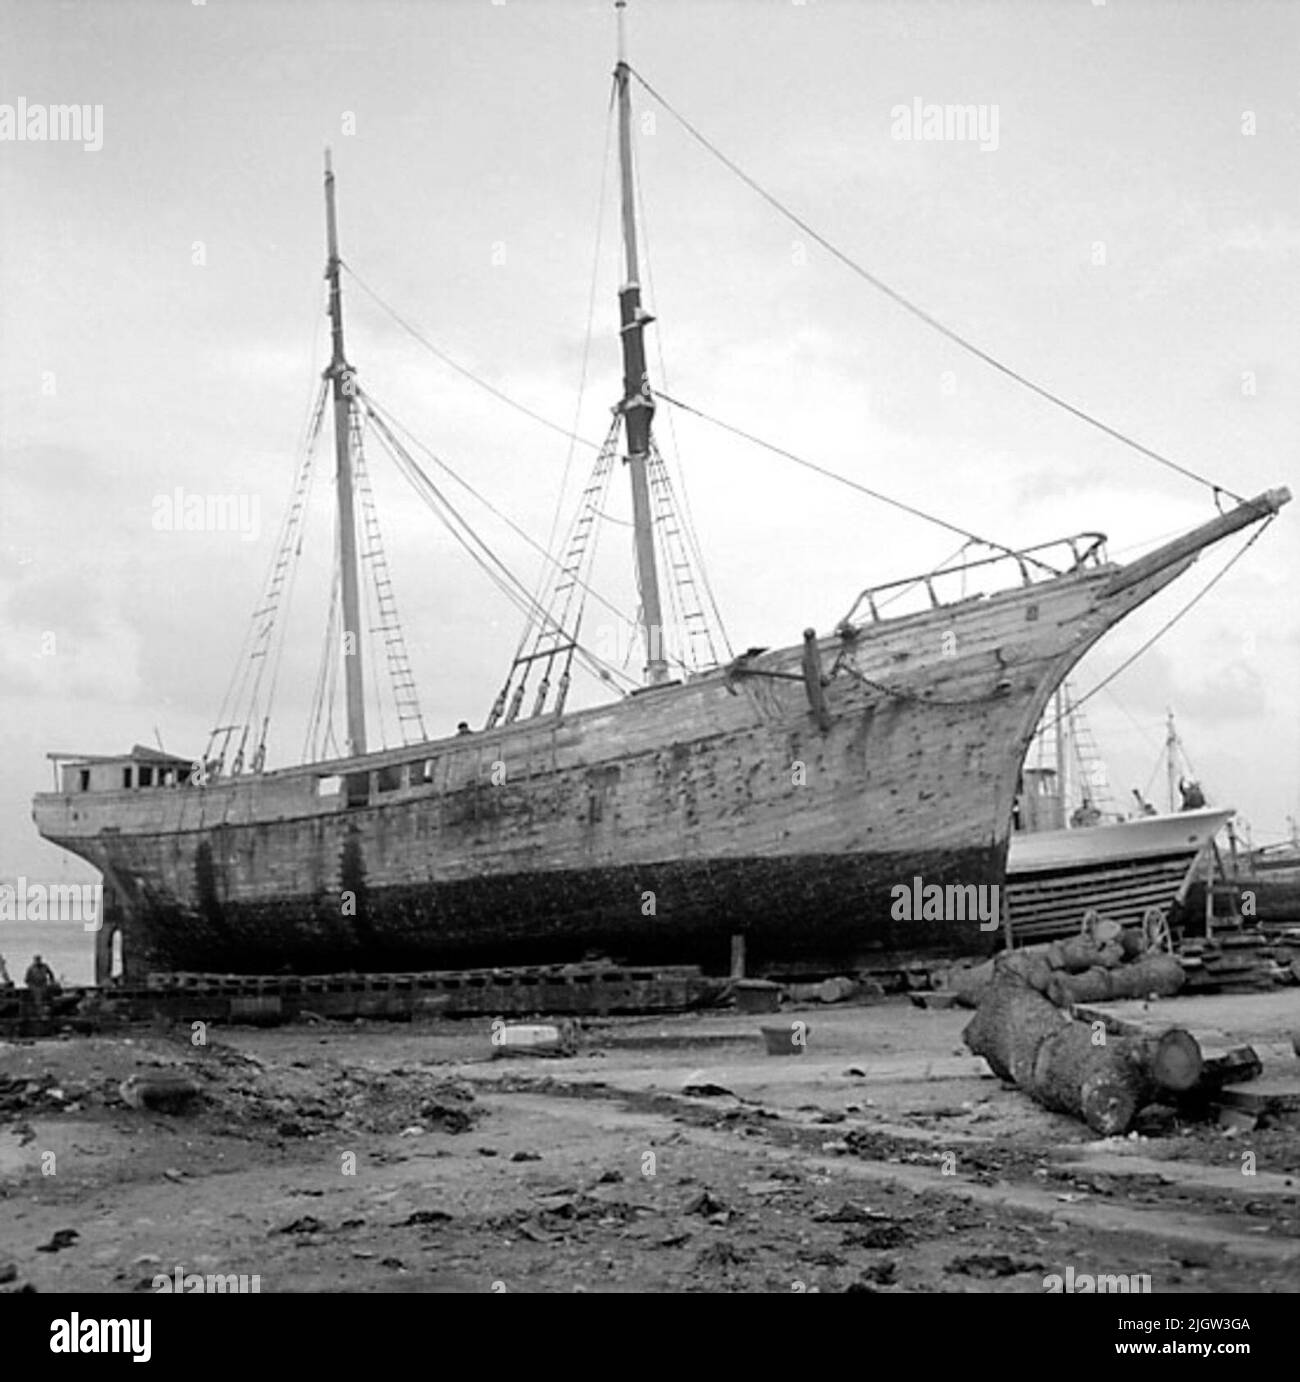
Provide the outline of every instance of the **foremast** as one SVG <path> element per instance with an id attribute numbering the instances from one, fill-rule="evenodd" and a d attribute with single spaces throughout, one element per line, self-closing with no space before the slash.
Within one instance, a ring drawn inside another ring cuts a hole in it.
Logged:
<path id="1" fill-rule="evenodd" d="M 327 268 L 332 345 L 331 363 L 325 373 L 332 385 L 336 460 L 336 483 L 343 620 L 341 646 L 344 658 L 348 757 L 366 753 L 366 738 L 359 582 L 356 548 L 351 447 L 352 412 L 355 393 L 353 373 L 345 357 L 334 180 L 329 150 L 325 153 L 325 189 L 327 232 Z"/>
<path id="2" fill-rule="evenodd" d="M 625 390 L 621 404 L 627 450 L 626 462 L 631 480 L 636 568 L 645 659 L 646 683 L 657 686 L 669 678 L 664 652 L 662 612 L 647 469 L 651 443 L 651 426 L 655 408 L 646 368 L 644 327 L 654 319 L 641 306 L 632 154 L 629 70 L 625 56 L 625 0 L 615 0 L 618 24 L 618 57 L 615 73 L 618 108 L 622 225 L 627 279 L 618 294 Z"/>

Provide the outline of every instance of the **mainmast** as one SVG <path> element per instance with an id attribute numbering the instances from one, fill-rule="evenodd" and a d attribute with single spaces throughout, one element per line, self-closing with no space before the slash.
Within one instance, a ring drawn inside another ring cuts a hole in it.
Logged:
<path id="1" fill-rule="evenodd" d="M 365 714 L 362 669 L 362 638 L 353 500 L 353 483 L 351 453 L 351 427 L 354 390 L 352 372 L 345 359 L 334 182 L 329 150 L 325 152 L 325 187 L 328 254 L 326 276 L 329 283 L 329 309 L 332 337 L 332 356 L 326 375 L 332 381 L 336 458 L 336 483 L 339 524 L 339 547 L 343 617 L 342 649 L 344 657 L 347 724 L 347 756 L 366 753 Z"/>
<path id="2" fill-rule="evenodd" d="M 622 218 L 627 280 L 619 293 L 624 383 L 624 394 L 621 406 L 626 433 L 627 457 L 631 481 L 636 562 L 646 660 L 645 677 L 650 685 L 666 682 L 669 670 L 664 656 L 662 618 L 647 470 L 654 402 L 647 377 L 643 331 L 653 318 L 641 308 L 632 160 L 629 70 L 625 59 L 624 16 L 626 0 L 615 0 L 618 23 L 618 59 L 614 75 L 618 96 Z"/>

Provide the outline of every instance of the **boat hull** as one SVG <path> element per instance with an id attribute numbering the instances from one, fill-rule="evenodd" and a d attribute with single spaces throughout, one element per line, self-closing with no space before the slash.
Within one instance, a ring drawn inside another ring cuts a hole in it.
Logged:
<path id="1" fill-rule="evenodd" d="M 749 971 L 812 970 L 908 960 L 918 955 L 981 953 L 990 943 L 976 916 L 959 924 L 942 919 L 897 920 L 892 914 L 893 889 L 899 880 L 922 876 L 928 884 L 991 885 L 1001 877 L 1002 854 L 993 848 L 930 852 L 755 857 L 501 875 L 441 884 L 360 886 L 355 914 L 331 896 L 177 906 L 171 898 L 141 905 L 131 918 L 129 950 L 146 971 L 190 970 L 241 973 L 406 971 L 574 961 L 594 952 L 631 965 L 694 963 L 713 973 L 727 972 L 731 935 L 744 934 Z"/>
<path id="2" fill-rule="evenodd" d="M 1013 836 L 1008 852 L 1006 882 L 1007 904 L 1014 938 L 1021 942 L 1040 941 L 1078 933 L 1084 914 L 1090 911 L 1128 926 L 1140 923 L 1149 908 L 1156 907 L 1167 913 L 1186 892 L 1193 869 L 1206 853 L 1217 832 L 1232 818 L 1232 810 L 1208 808 L 1182 813 L 1139 818 L 1126 822 Z"/>
<path id="3" fill-rule="evenodd" d="M 103 871 L 130 978 L 167 968 L 242 973 L 513 965 L 581 958 L 588 950 L 636 963 L 698 961 L 714 971 L 727 967 L 732 936 L 746 937 L 751 971 L 785 964 L 835 968 L 889 956 L 986 953 L 997 934 L 964 909 L 930 920 L 899 920 L 894 900 L 915 884 L 988 888 L 1001 883 L 1020 766 L 1045 703 L 1085 651 L 1114 623 L 1187 568 L 1194 556 L 1183 555 L 1137 578 L 1105 565 L 906 616 L 841 628 L 815 645 L 822 672 L 820 696 L 807 683 L 802 645 L 747 658 L 718 673 L 637 694 L 618 703 L 334 763 L 148 790 L 42 794 L 34 805 L 40 832 Z"/>

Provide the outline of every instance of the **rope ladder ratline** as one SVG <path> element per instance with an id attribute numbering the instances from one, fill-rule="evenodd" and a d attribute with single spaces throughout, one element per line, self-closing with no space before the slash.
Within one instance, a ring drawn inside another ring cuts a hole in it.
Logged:
<path id="1" fill-rule="evenodd" d="M 258 717 L 262 681 L 269 661 L 272 665 L 271 690 L 275 688 L 287 632 L 280 613 L 291 602 L 314 475 L 314 463 L 328 396 L 328 385 L 320 384 L 291 491 L 291 501 L 285 513 L 261 585 L 262 594 L 246 628 L 232 677 L 219 709 L 216 726 L 211 730 L 204 754 L 204 765 L 215 764 L 217 772 L 224 772 L 233 734 L 241 732 L 231 769 L 234 773 L 242 772 L 248 741 Z M 256 770 L 262 769 L 270 712 L 269 696 L 254 750 Z"/>
<path id="2" fill-rule="evenodd" d="M 547 612 L 540 608 L 525 584 L 511 572 L 435 484 L 398 438 L 395 429 L 411 435 L 368 394 L 360 394 L 387 451 L 419 496 L 504 595 L 522 612 L 550 621 Z M 481 495 L 417 438 L 411 437 L 415 445 L 550 563 L 556 560 L 527 534 Z M 578 647 L 586 667 L 601 681 L 613 685 L 618 672 L 589 650 Z M 621 612 L 588 586 L 580 582 L 589 593 L 619 618 L 624 618 Z M 630 678 L 620 678 L 632 684 Z"/>
<path id="3" fill-rule="evenodd" d="M 564 558 L 544 570 L 526 619 L 520 643 L 500 691 L 487 717 L 486 728 L 492 728 L 504 718 L 507 724 L 515 722 L 521 711 L 530 674 L 535 664 L 545 661 L 530 718 L 538 717 L 545 707 L 557 658 L 564 655 L 554 714 L 560 714 L 567 699 L 573 658 L 580 645 L 579 638 L 598 538 L 597 527 L 614 467 L 621 421 L 615 417 L 590 473 L 560 548 Z"/>

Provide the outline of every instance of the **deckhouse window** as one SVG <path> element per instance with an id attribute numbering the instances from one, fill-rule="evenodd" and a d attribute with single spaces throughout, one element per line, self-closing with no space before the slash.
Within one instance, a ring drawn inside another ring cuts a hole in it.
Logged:
<path id="1" fill-rule="evenodd" d="M 139 779 L 138 785 L 141 787 L 149 787 L 153 785 L 153 771 L 151 767 L 141 765 L 138 773 Z"/>
<path id="2" fill-rule="evenodd" d="M 79 789 L 82 793 L 90 790 L 90 778 L 91 776 L 89 768 L 81 768 L 78 773 Z"/>
<path id="3" fill-rule="evenodd" d="M 123 785 L 124 790 L 132 788 L 132 768 L 128 766 L 122 769 Z"/>

